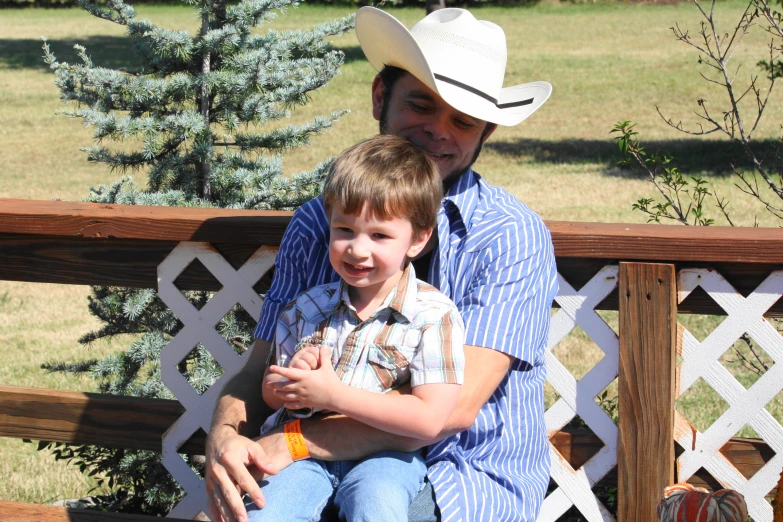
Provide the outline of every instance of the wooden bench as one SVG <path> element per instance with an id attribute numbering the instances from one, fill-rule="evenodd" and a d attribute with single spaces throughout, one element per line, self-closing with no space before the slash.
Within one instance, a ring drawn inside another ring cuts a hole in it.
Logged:
<path id="1" fill-rule="evenodd" d="M 585 498 L 585 489 L 600 481 L 618 486 L 618 521 L 637 522 L 654 521 L 654 507 L 664 487 L 677 479 L 677 466 L 684 470 L 707 434 L 687 438 L 674 412 L 681 374 L 677 359 L 687 335 L 677 323 L 677 313 L 727 314 L 704 289 L 692 291 L 678 303 L 690 279 L 715 274 L 732 285 L 739 297 L 747 297 L 776 270 L 783 270 L 783 233 L 778 229 L 695 228 L 674 226 L 548 222 L 553 238 L 562 288 L 554 305 L 563 316 L 554 318 L 552 340 L 569 321 L 585 328 L 593 310 L 619 310 L 619 332 L 614 359 L 614 376 L 619 376 L 619 424 L 608 438 L 593 431 L 568 429 L 559 419 L 567 404 L 547 411 L 553 459 L 553 476 L 560 487 L 544 505 L 544 516 L 563 498 L 576 505 L 589 521 L 600 515 L 594 498 Z M 0 280 L 48 283 L 159 288 L 168 268 L 160 268 L 178 246 L 186 253 L 197 246 L 226 261 L 237 271 L 260 246 L 277 247 L 290 217 L 290 213 L 123 206 L 0 199 Z M 128 398 L 95 394 L 0 386 L 0 436 L 166 452 L 165 436 L 193 409 L 177 401 Z M 781 475 L 775 449 L 783 447 L 783 437 L 770 441 L 732 437 L 719 447 L 722 455 L 736 472 L 747 478 L 759 471 Z M 145 520 L 149 517 L 47 507 L 4 501 L 0 503 L 0 520 Z M 218 291 L 223 286 L 201 265 L 176 274 L 178 288 Z M 192 436 L 178 438 L 177 451 L 193 454 L 203 452 L 204 434 L 196 430 Z M 685 478 L 693 484 L 712 487 L 735 478 L 714 477 L 702 468 Z M 570 377 L 561 382 L 559 372 L 550 370 L 550 383 L 580 390 L 590 383 Z M 562 393 L 564 401 L 576 404 L 574 414 L 600 424 L 580 403 Z M 247 283 L 257 294 L 266 291 L 269 275 Z M 778 300 L 764 315 L 783 315 L 783 301 Z M 754 497 L 753 509 L 764 518 L 767 509 Z M 690 440 L 679 459 L 675 457 L 675 438 L 681 447 Z M 208 411 L 199 411 L 200 418 L 208 418 Z"/>

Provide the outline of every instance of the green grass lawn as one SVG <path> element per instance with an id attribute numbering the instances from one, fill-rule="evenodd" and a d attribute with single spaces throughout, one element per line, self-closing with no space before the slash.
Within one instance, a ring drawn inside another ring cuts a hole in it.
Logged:
<path id="1" fill-rule="evenodd" d="M 502 185 L 546 219 L 641 223 L 646 217 L 630 209 L 638 198 L 652 194 L 651 185 L 632 173 L 615 167 L 620 156 L 609 132 L 616 121 L 633 120 L 649 150 L 671 149 L 685 173 L 706 176 L 722 196 L 731 195 L 732 217 L 739 223 L 778 226 L 777 222 L 733 187 L 729 161 L 747 166 L 739 151 L 720 136 L 689 138 L 668 127 L 656 113 L 655 107 L 686 125 L 695 124 L 696 99 L 705 97 L 715 108 L 724 104 L 719 92 L 699 77 L 696 54 L 673 38 L 669 27 L 676 23 L 696 30 L 700 19 L 693 5 L 580 5 L 547 3 L 533 7 L 489 7 L 474 10 L 478 18 L 496 21 L 505 28 L 510 52 L 506 85 L 544 79 L 555 87 L 550 101 L 521 126 L 498 129 L 475 167 L 491 182 Z M 43 61 L 39 37 L 46 35 L 55 54 L 64 61 L 75 61 L 74 43 L 83 43 L 96 64 L 114 68 L 134 65 L 132 51 L 119 26 L 96 19 L 78 9 L 0 10 L 0 198 L 53 199 L 75 200 L 85 197 L 90 186 L 113 181 L 119 175 L 89 164 L 79 147 L 91 144 L 91 132 L 75 120 L 54 114 L 61 106 L 51 73 Z M 120 341 L 80 347 L 75 340 L 97 324 L 87 313 L 86 288 L 0 282 L 0 339 L 6 347 L 0 383 L 89 391 L 90 380 L 44 373 L 38 369 L 42 362 L 94 357 L 123 347 Z M 378 130 L 370 115 L 370 85 L 374 72 L 364 59 L 352 33 L 335 39 L 333 44 L 347 54 L 342 73 L 330 85 L 313 95 L 312 103 L 293 114 L 294 122 L 346 107 L 352 111 L 330 132 L 315 139 L 310 147 L 294 151 L 285 158 L 286 172 L 304 170 Z M 87 479 L 16 440 L 1 439 L 0 498 L 38 502 L 81 496 L 90 487 Z M 139 14 L 169 28 L 193 30 L 198 20 L 189 8 L 170 6 L 140 6 Z M 275 22 L 275 27 L 296 28 L 345 15 L 350 8 L 306 6 L 289 12 Z M 569 355 L 575 374 L 601 356 L 582 333 L 558 348 L 558 354 Z M 765 55 L 766 35 L 750 35 L 735 60 L 745 62 L 738 79 L 757 72 L 754 64 Z M 756 133 L 760 139 L 773 140 L 780 137 L 783 108 L 780 92 L 774 94 L 765 120 Z M 722 29 L 727 31 L 745 7 L 742 1 L 728 0 L 718 3 L 717 14 Z M 423 9 L 401 9 L 394 12 L 409 27 L 423 15 Z M 696 326 L 707 330 L 719 321 L 707 318 Z M 783 407 L 778 400 L 772 414 L 782 419 Z"/>

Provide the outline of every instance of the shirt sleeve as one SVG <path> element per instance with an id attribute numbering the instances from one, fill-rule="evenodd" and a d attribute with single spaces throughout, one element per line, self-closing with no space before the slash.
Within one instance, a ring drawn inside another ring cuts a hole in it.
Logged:
<path id="1" fill-rule="evenodd" d="M 331 281 L 335 276 L 328 262 L 328 232 L 326 218 L 321 198 L 317 198 L 299 208 L 294 214 L 283 236 L 275 262 L 275 270 L 271 287 L 264 297 L 264 302 L 259 320 L 254 333 L 255 338 L 271 341 L 275 334 L 276 322 L 283 308 L 302 292 L 311 287 Z"/>
<path id="2" fill-rule="evenodd" d="M 465 344 L 494 349 L 517 358 L 516 366 L 542 365 L 551 313 L 551 306 L 557 290 L 557 276 L 553 246 L 549 232 L 540 218 L 531 214 L 527 221 L 513 220 L 505 224 L 495 239 L 478 254 L 481 258 L 470 290 L 456 303 L 462 315 L 467 333 Z"/>
<path id="3" fill-rule="evenodd" d="M 297 311 L 296 300 L 285 307 L 281 313 L 276 323 L 273 345 L 274 349 L 270 353 L 270 358 L 266 363 L 282 366 L 287 366 L 295 351 L 299 335 L 299 326 L 297 323 Z M 274 356 L 275 360 L 270 359 Z"/>
<path id="4" fill-rule="evenodd" d="M 412 387 L 427 384 L 463 384 L 465 363 L 464 346 L 465 332 L 463 322 L 456 307 L 452 304 L 447 312 L 434 321 L 429 322 L 422 330 L 420 340 L 410 365 L 410 381 Z"/>

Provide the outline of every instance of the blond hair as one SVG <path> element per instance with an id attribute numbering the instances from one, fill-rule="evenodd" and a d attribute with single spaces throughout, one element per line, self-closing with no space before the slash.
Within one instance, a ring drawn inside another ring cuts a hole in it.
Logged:
<path id="1" fill-rule="evenodd" d="M 410 220 L 415 236 L 434 227 L 443 192 L 442 183 L 437 166 L 421 148 L 402 138 L 390 135 L 379 135 L 353 145 L 341 153 L 332 164 L 324 186 L 323 199 L 325 208 L 329 217 L 334 207 L 349 215 L 359 215 L 366 206 L 369 215 L 383 220 L 397 218 Z"/>

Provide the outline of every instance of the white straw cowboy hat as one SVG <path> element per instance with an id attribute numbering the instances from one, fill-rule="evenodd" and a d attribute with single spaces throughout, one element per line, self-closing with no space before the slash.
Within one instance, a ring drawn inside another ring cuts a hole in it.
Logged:
<path id="1" fill-rule="evenodd" d="M 410 31 L 394 17 L 376 8 L 362 7 L 356 15 L 356 33 L 361 47 L 369 62 L 379 71 L 386 65 L 399 67 L 407 71 L 435 92 L 450 105 L 461 112 L 482 120 L 507 126 L 516 125 L 529 116 L 547 100 L 552 90 L 550 83 L 539 81 L 503 88 L 507 55 L 505 35 L 502 29 L 494 23 L 478 20 L 467 10 L 455 8 L 448 8 L 435 11 L 416 24 Z"/>

